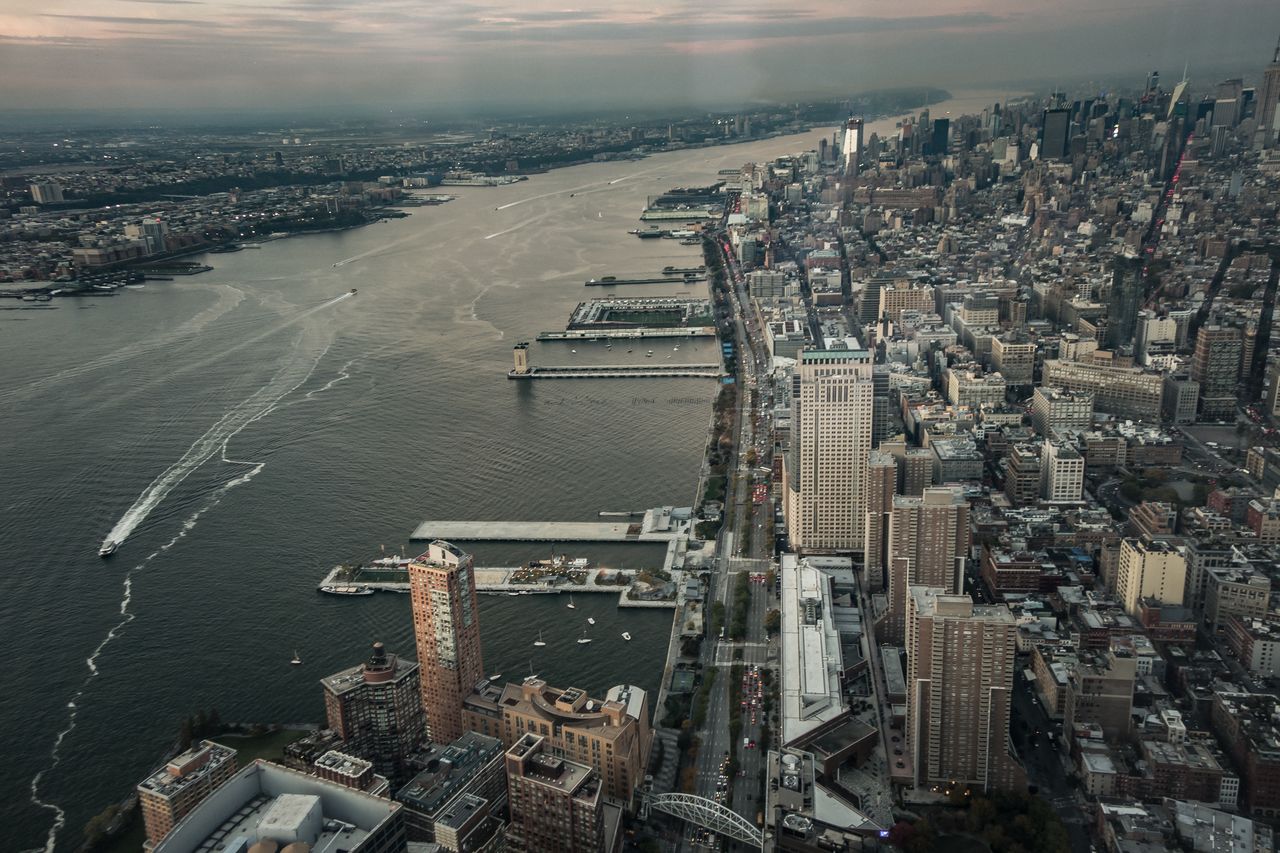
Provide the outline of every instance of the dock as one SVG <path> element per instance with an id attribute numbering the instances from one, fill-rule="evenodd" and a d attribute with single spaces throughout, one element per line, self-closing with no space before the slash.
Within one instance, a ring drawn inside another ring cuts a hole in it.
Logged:
<path id="1" fill-rule="evenodd" d="M 588 279 L 583 285 L 590 287 L 622 285 L 663 284 L 691 284 L 705 282 L 706 276 L 690 275 L 681 276 L 667 276 L 632 278 L 614 278 Z"/>
<path id="2" fill-rule="evenodd" d="M 724 374 L 721 366 L 714 364 L 686 364 L 682 365 L 633 365 L 529 366 L 522 371 L 514 369 L 508 372 L 508 378 L 513 380 L 587 378 L 667 378 L 674 377 L 719 378 Z"/>
<path id="3" fill-rule="evenodd" d="M 714 326 L 694 326 L 688 327 L 606 329 L 570 329 L 562 332 L 545 331 L 538 334 L 536 340 L 541 341 L 572 340 L 592 340 L 596 339 L 619 340 L 655 338 L 680 338 L 713 337 L 717 334 Z"/>
<path id="4" fill-rule="evenodd" d="M 667 542 L 682 534 L 674 530 L 644 532 L 644 523 L 616 522 L 533 522 L 511 521 L 424 521 L 415 529 L 410 538 L 416 541 L 429 541 L 440 539 L 453 542 L 466 541 L 636 542 Z"/>

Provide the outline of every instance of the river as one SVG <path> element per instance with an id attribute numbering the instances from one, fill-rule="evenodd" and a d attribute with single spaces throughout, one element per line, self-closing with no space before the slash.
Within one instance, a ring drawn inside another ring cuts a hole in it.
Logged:
<path id="1" fill-rule="evenodd" d="M 605 294 L 582 281 L 700 263 L 699 248 L 629 236 L 647 197 L 674 186 L 710 183 L 718 170 L 814 147 L 828 131 L 558 170 L 509 187 L 451 189 L 457 200 L 357 230 L 283 239 L 237 253 L 207 256 L 213 272 L 129 289 L 112 298 L 55 301 L 55 310 L 0 313 L 0 453 L 4 459 L 0 530 L 5 549 L 0 635 L 7 639 L 7 687 L 0 695 L 0 749 L 11 769 L 0 778 L 0 818 L 10 829 L 10 849 L 75 847 L 85 821 L 151 771 L 188 713 L 216 706 L 224 720 L 322 722 L 321 676 L 362 661 L 372 640 L 413 657 L 408 597 L 385 594 L 348 600 L 316 594 L 315 584 L 331 566 L 399 550 L 423 519 L 594 520 L 598 512 L 692 502 L 715 383 L 707 379 L 508 381 L 512 344 L 563 325 L 577 301 Z M 518 678 L 533 668 L 552 683 L 600 691 L 627 680 L 656 694 L 672 612 L 617 609 L 601 595 L 568 612 L 555 596 L 485 597 L 480 605 L 486 669 Z M 561 342 L 532 345 L 535 365 L 641 360 L 645 353 Z M 614 545 L 560 548 L 605 564 L 632 568 L 660 565 L 662 548 Z M 537 545 L 476 545 L 476 565 L 509 565 L 550 552 Z M 696 347 L 649 344 L 661 362 L 714 360 L 707 340 Z M 625 287 L 626 295 L 706 291 L 681 285 Z M 589 614 L 598 620 L 591 646 L 573 644 Z M 99 560 L 96 548 L 108 536 L 124 543 L 111 560 Z M 981 98 L 933 106 L 932 111 L 981 108 Z M 544 630 L 549 645 L 532 655 L 536 631 Z M 305 663 L 288 665 L 295 648 Z"/>

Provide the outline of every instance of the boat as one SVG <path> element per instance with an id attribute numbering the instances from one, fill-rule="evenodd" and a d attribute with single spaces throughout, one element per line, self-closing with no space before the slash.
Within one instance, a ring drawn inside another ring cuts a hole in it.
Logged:
<path id="1" fill-rule="evenodd" d="M 372 595 L 376 590 L 368 586 L 340 585 L 320 586 L 320 591 L 327 594 L 351 596 L 361 596 Z"/>
<path id="2" fill-rule="evenodd" d="M 584 628 L 583 632 L 583 636 L 579 638 L 576 642 L 579 644 L 587 644 L 592 642 L 592 639 L 586 636 L 586 629 Z"/>
<path id="3" fill-rule="evenodd" d="M 513 596 L 511 597 L 519 596 L 521 593 L 518 591 L 512 591 L 507 593 L 508 596 Z"/>
<path id="4" fill-rule="evenodd" d="M 106 558 L 115 553 L 119 546 L 118 542 L 114 540 L 106 540 L 99 549 L 98 554 L 99 558 Z"/>
<path id="5" fill-rule="evenodd" d="M 296 649 L 295 648 L 290 664 L 296 666 L 301 665 L 302 661 Z"/>
<path id="6" fill-rule="evenodd" d="M 501 677 L 502 673 L 497 673 L 489 676 L 489 680 L 494 682 L 498 681 Z"/>
<path id="7" fill-rule="evenodd" d="M 577 352 L 577 350 L 575 349 L 571 349 L 571 353 L 576 354 Z"/>
<path id="8" fill-rule="evenodd" d="M 624 641 L 630 642 L 632 638 L 629 632 L 622 632 L 621 636 Z"/>
<path id="9" fill-rule="evenodd" d="M 567 605 L 568 609 L 576 609 L 576 606 L 573 600 L 572 594 L 570 594 L 570 599 Z"/>
<path id="10" fill-rule="evenodd" d="M 352 288 L 349 292 L 350 295 L 355 295 L 357 294 L 357 290 L 356 288 Z"/>
<path id="11" fill-rule="evenodd" d="M 587 621 L 589 625 L 594 625 L 596 620 L 592 617 L 588 617 Z"/>
<path id="12" fill-rule="evenodd" d="M 538 639 L 532 644 L 536 647 L 542 647 L 547 644 L 542 640 L 542 632 L 539 630 Z"/>

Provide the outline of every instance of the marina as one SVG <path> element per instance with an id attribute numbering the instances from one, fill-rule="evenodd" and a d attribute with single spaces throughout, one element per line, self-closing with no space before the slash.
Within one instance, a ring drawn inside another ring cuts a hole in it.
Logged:
<path id="1" fill-rule="evenodd" d="M 562 332 L 548 331 L 540 332 L 535 338 L 539 341 L 590 340 L 625 340 L 655 338 L 680 338 L 713 337 L 717 334 L 714 325 L 701 326 L 661 328 L 621 328 L 599 329 L 569 329 Z"/>
<path id="2" fill-rule="evenodd" d="M 526 372 L 508 371 L 508 378 L 517 380 L 538 379 L 609 378 L 670 378 L 674 377 L 697 378 L 720 378 L 724 373 L 719 365 L 707 364 L 662 365 L 647 365 L 548 366 L 527 368 Z"/>

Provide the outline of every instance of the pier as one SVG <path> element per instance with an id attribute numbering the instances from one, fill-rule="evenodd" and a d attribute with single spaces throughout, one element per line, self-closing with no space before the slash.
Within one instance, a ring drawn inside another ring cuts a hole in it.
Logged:
<path id="1" fill-rule="evenodd" d="M 719 378 L 724 373 L 718 364 L 689 364 L 685 365 L 622 365 L 529 367 L 524 371 L 513 370 L 508 372 L 508 378 L 523 380 L 531 379 L 600 378 L 659 378 L 674 377 Z"/>
<path id="2" fill-rule="evenodd" d="M 416 541 L 430 541 L 438 539 L 449 541 L 537 541 L 560 542 L 668 542 L 683 535 L 681 530 L 645 531 L 644 522 L 532 522 L 510 521 L 424 521 L 415 529 L 410 538 Z"/>
<path id="3" fill-rule="evenodd" d="M 513 380 L 526 380 L 538 378 L 590 378 L 677 377 L 721 378 L 725 372 L 720 364 L 656 364 L 586 365 L 535 367 L 529 364 L 528 353 L 528 341 L 517 343 L 513 348 L 513 367 L 506 376 Z"/>
<path id="4" fill-rule="evenodd" d="M 689 284 L 705 282 L 706 276 L 692 275 L 687 274 L 682 277 L 678 276 L 667 276 L 632 278 L 613 278 L 590 279 L 583 283 L 589 287 L 624 285 L 663 284 Z"/>
<path id="5" fill-rule="evenodd" d="M 687 327 L 652 328 L 600 329 L 570 329 L 562 332 L 548 331 L 539 333 L 536 340 L 541 341 L 574 340 L 592 340 L 596 339 L 619 340 L 654 338 L 680 338 L 713 337 L 717 334 L 714 326 L 693 326 Z"/>

